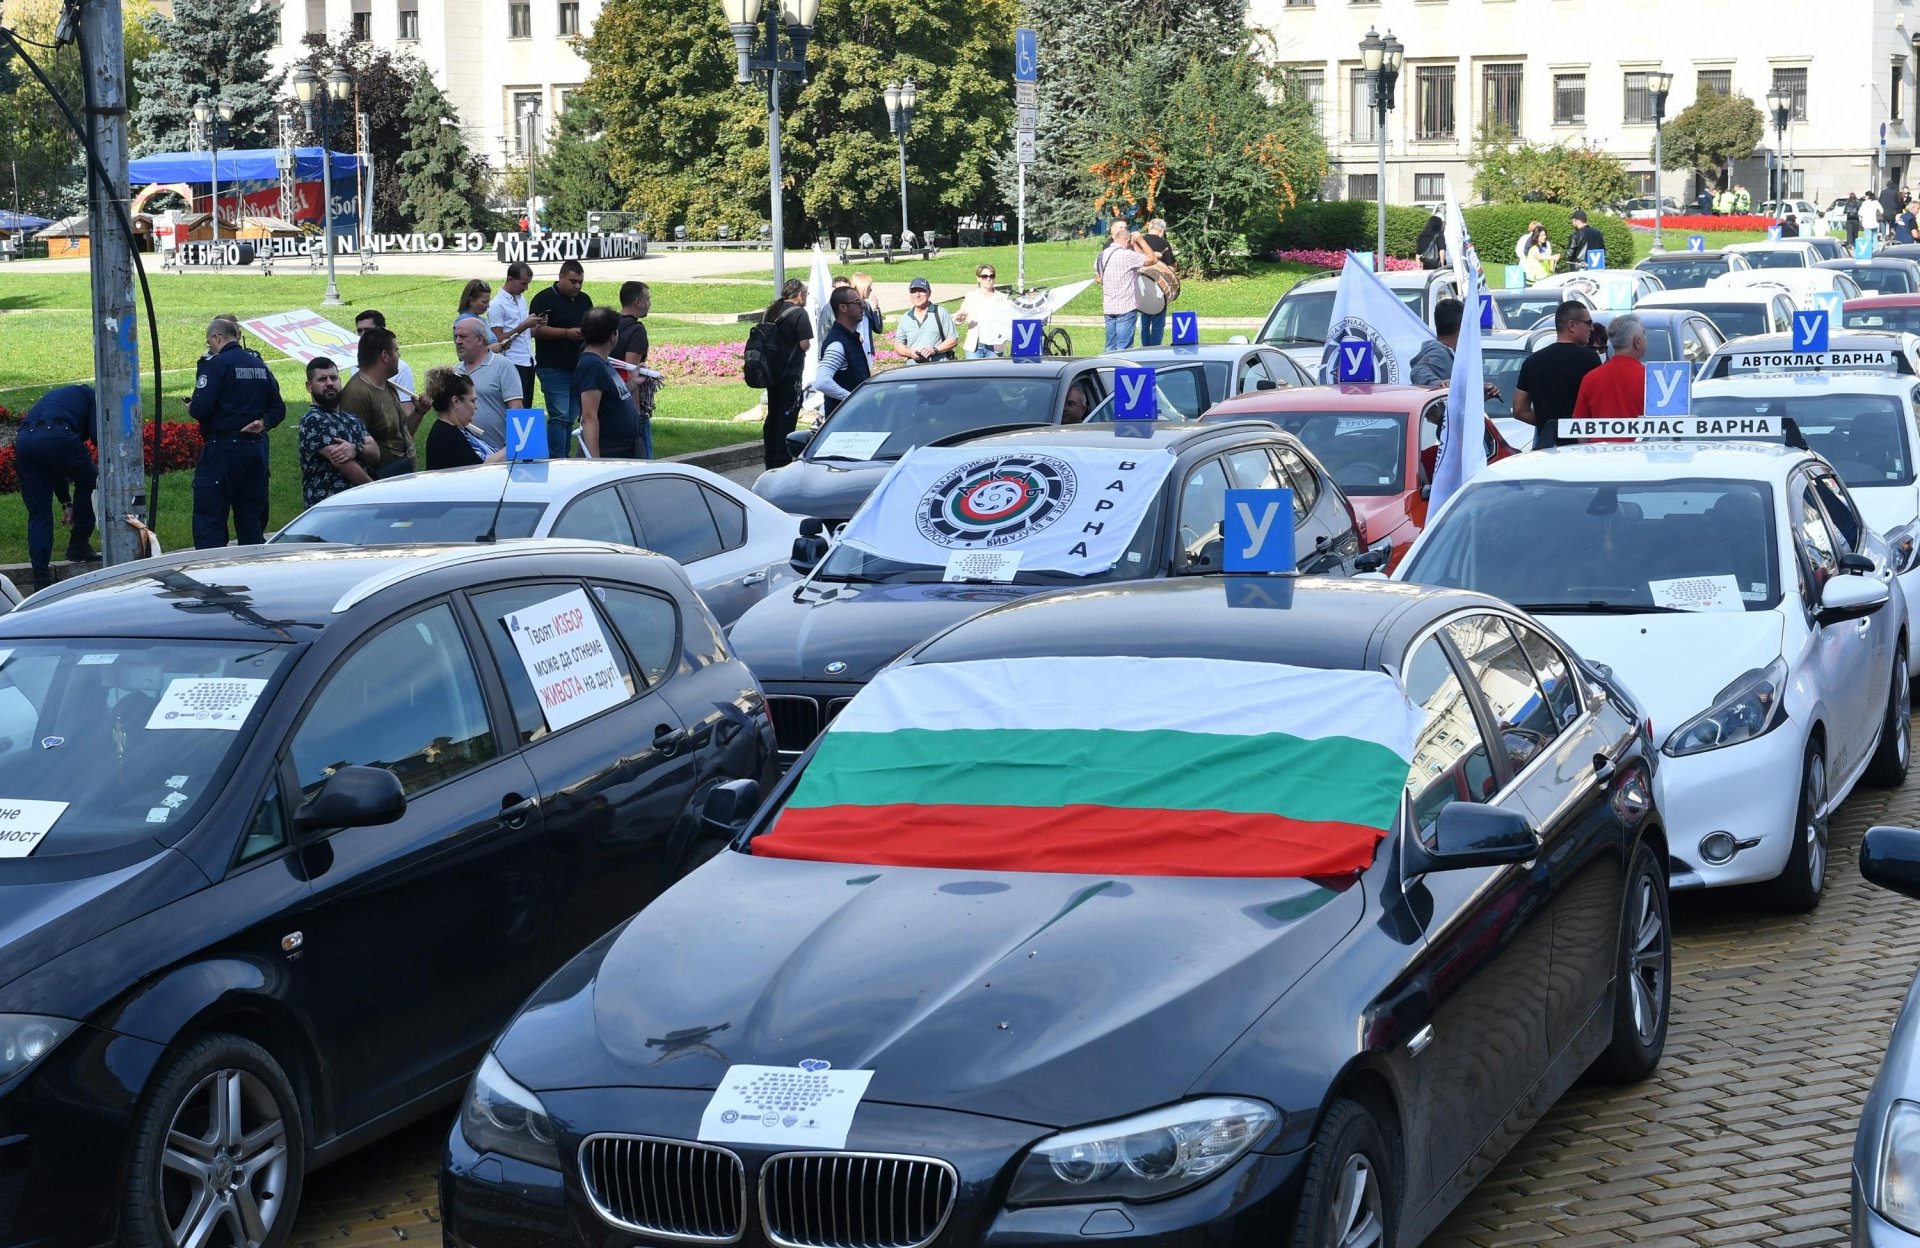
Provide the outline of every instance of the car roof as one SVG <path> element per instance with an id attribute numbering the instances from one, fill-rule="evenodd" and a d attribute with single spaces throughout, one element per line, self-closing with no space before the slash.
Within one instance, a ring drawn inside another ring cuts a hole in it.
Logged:
<path id="1" fill-rule="evenodd" d="M 1365 670 L 1376 636 L 1402 616 L 1415 613 L 1421 621 L 1461 607 L 1496 605 L 1483 594 L 1385 581 L 1282 576 L 1268 577 L 1209 576 L 1168 578 L 1048 592 L 995 607 L 930 640 L 911 655 L 908 662 L 950 662 L 995 658 L 1097 655 L 1121 655 L 1153 658 L 1190 656 L 1335 669 Z"/>
<path id="2" fill-rule="evenodd" d="M 1725 245 L 1723 250 L 1737 252 L 1811 248 L 1812 244 L 1806 240 L 1798 239 L 1779 239 L 1775 240 L 1756 240 Z"/>
<path id="3" fill-rule="evenodd" d="M 1694 316 L 1709 319 L 1695 309 L 1686 307 L 1644 307 L 1644 304 L 1633 309 L 1630 313 L 1645 324 L 1666 324 L 1685 317 Z"/>
<path id="4" fill-rule="evenodd" d="M 404 503 L 493 502 L 503 496 L 513 502 L 549 502 L 568 499 L 603 484 L 652 475 L 688 475 L 716 481 L 724 479 L 692 464 L 662 461 L 563 459 L 507 464 L 486 464 L 416 473 L 371 481 L 318 502 L 317 507 Z"/>
<path id="5" fill-rule="evenodd" d="M 1813 268 L 1843 271 L 1879 268 L 1902 269 L 1913 261 L 1903 257 L 1876 256 L 1869 258 L 1849 257 L 1823 260 L 1812 266 Z"/>
<path id="6" fill-rule="evenodd" d="M 552 571 L 556 557 L 609 554 L 664 563 L 663 558 L 609 543 L 542 539 L 479 544 L 400 545 L 368 547 L 293 545 L 190 550 L 94 571 L 40 592 L 0 619 L 0 637 L 73 636 L 185 638 L 267 641 L 311 641 L 347 608 L 421 575 L 481 567 L 500 576 Z"/>
<path id="7" fill-rule="evenodd" d="M 1359 412 L 1405 412 L 1421 410 L 1435 398 L 1444 397 L 1446 390 L 1400 384 L 1345 383 L 1335 385 L 1287 388 L 1243 393 L 1213 405 L 1204 418 L 1216 423 L 1222 420 L 1238 418 L 1256 418 L 1263 413 L 1307 411 L 1348 410 Z"/>
<path id="8" fill-rule="evenodd" d="M 1887 294 L 1867 295 L 1845 300 L 1842 305 L 1843 310 L 1870 310 L 1876 308 L 1907 307 L 1920 306 L 1920 293 L 1900 293 L 1898 294 Z"/>
<path id="9" fill-rule="evenodd" d="M 1657 481 L 1678 478 L 1715 478 L 1783 483 L 1799 462 L 1818 459 L 1809 451 L 1769 442 L 1690 440 L 1625 443 L 1585 443 L 1536 451 L 1490 463 L 1476 475 L 1475 481 L 1548 479 L 1583 482 Z"/>
<path id="10" fill-rule="evenodd" d="M 1235 361 L 1246 353 L 1258 349 L 1277 352 L 1277 347 L 1252 343 L 1206 343 L 1197 345 L 1165 346 L 1138 349 L 1118 354 L 1117 361 L 1141 364 L 1177 364 L 1187 360 L 1210 361 Z"/>
<path id="11" fill-rule="evenodd" d="M 1013 377 L 1058 376 L 1092 363 L 1107 367 L 1127 364 L 1131 357 L 1126 355 L 1106 356 L 1044 356 L 992 357 L 947 361 L 940 364 L 936 373 L 929 373 L 925 367 L 900 367 L 874 373 L 863 385 L 890 384 L 907 381 L 924 381 L 930 376 Z"/>
<path id="12" fill-rule="evenodd" d="M 1703 259 L 1726 259 L 1728 250 L 1716 248 L 1700 251 L 1670 251 L 1648 255 L 1635 264 L 1635 268 L 1672 261 L 1695 261 Z"/>
<path id="13" fill-rule="evenodd" d="M 1374 275 L 1390 289 L 1422 288 L 1432 280 L 1451 276 L 1447 270 L 1420 270 L 1392 270 Z M 1321 288 L 1337 286 L 1339 274 L 1335 272 L 1320 276 L 1304 279 L 1287 292 L 1310 290 L 1316 291 Z"/>
<path id="14" fill-rule="evenodd" d="M 1912 374 L 1838 371 L 1834 372 L 1778 373 L 1746 373 L 1692 382 L 1691 395 L 1696 398 L 1719 394 L 1787 399 L 1808 392 L 1877 393 L 1903 397 L 1910 395 L 1917 381 Z"/>
<path id="15" fill-rule="evenodd" d="M 1188 444 L 1200 439 L 1215 437 L 1235 430 L 1235 424 L 1217 421 L 1209 424 L 1186 421 L 1101 421 L 1083 424 L 1025 428 L 992 434 L 958 444 L 969 448 L 1009 446 L 1039 450 L 1048 447 L 1147 448 L 1168 450 L 1178 455 Z M 1277 431 L 1268 423 L 1250 420 L 1238 423 L 1244 430 L 1271 434 Z M 1117 431 L 1117 426 L 1129 426 L 1126 436 Z"/>
<path id="16" fill-rule="evenodd" d="M 1702 303 L 1737 304 L 1763 304 L 1778 296 L 1790 298 L 1790 292 L 1778 286 L 1736 286 L 1730 285 L 1677 290 L 1664 290 L 1651 292 L 1640 299 L 1634 310 L 1649 306 L 1658 307 L 1696 308 Z"/>

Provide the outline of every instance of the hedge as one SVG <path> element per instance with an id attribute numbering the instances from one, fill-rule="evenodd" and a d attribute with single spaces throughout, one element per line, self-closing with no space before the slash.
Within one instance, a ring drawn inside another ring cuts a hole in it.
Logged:
<path id="1" fill-rule="evenodd" d="M 1490 284 L 1497 284 L 1506 264 L 1517 263 L 1513 247 L 1526 232 L 1530 222 L 1538 220 L 1545 226 L 1556 254 L 1563 250 L 1572 230 L 1571 209 L 1546 203 L 1480 205 L 1464 209 L 1467 227 L 1473 237 Z M 1588 222 L 1602 233 L 1610 268 L 1632 268 L 1635 254 L 1633 234 L 1624 219 L 1594 212 Z"/>
<path id="2" fill-rule="evenodd" d="M 1371 201 L 1345 200 L 1305 202 L 1288 211 L 1256 249 L 1259 254 L 1278 249 L 1372 250 L 1377 232 L 1377 206 Z M 1491 284 L 1514 257 L 1513 247 L 1534 219 L 1545 225 L 1556 250 L 1563 249 L 1571 231 L 1571 209 L 1547 203 L 1474 205 L 1463 210 L 1467 227 L 1474 239 Z M 1431 215 L 1425 210 L 1409 206 L 1387 205 L 1387 248 L 1389 256 L 1415 257 L 1418 237 Z M 1632 233 L 1623 219 L 1595 212 L 1589 222 L 1601 231 L 1613 267 L 1630 267 L 1635 253 Z"/>

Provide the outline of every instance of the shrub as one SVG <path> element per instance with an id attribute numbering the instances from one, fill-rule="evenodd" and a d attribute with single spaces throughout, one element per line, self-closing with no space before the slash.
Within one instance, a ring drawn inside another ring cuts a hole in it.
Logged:
<path id="1" fill-rule="evenodd" d="M 204 443 L 198 424 L 188 422 L 169 421 L 162 424 L 158 458 L 161 472 L 178 471 L 194 467 Z M 0 447 L 0 494 L 18 493 L 20 487 L 15 459 L 17 450 L 11 444 Z M 145 471 L 150 474 L 154 471 L 153 421 L 147 421 L 143 430 L 142 443 Z M 89 442 L 89 453 L 97 462 L 97 448 Z"/>
<path id="2" fill-rule="evenodd" d="M 1281 250 L 1372 251 L 1376 242 L 1377 210 L 1374 201 L 1343 200 L 1303 202 L 1290 209 L 1284 218 L 1256 240 L 1255 253 Z M 1415 258 L 1418 236 L 1431 216 L 1427 211 L 1409 206 L 1387 205 L 1387 251 L 1391 257 Z"/>
<path id="3" fill-rule="evenodd" d="M 1465 219 L 1491 286 L 1506 264 L 1517 263 L 1514 247 L 1532 221 L 1542 222 L 1557 253 L 1564 248 L 1572 230 L 1571 208 L 1547 203 L 1477 205 L 1464 210 Z M 1589 223 L 1602 233 L 1611 268 L 1631 268 L 1635 256 L 1632 232 L 1621 218 L 1592 212 Z"/>

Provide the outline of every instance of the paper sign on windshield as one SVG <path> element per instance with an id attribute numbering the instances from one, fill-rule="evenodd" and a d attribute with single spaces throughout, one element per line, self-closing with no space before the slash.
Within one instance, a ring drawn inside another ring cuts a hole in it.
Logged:
<path id="1" fill-rule="evenodd" d="M 171 681 L 147 721 L 146 729 L 211 729 L 234 732 L 240 729 L 268 682 L 261 678 L 179 678 Z"/>
<path id="2" fill-rule="evenodd" d="M 68 806 L 67 802 L 18 799 L 0 799 L 0 858 L 22 858 L 30 855 Z"/>
<path id="3" fill-rule="evenodd" d="M 862 461 L 870 460 L 890 436 L 889 431 L 853 431 L 833 432 L 824 437 L 812 452 L 813 458 L 834 458 Z"/>
<path id="4" fill-rule="evenodd" d="M 1645 416 L 1629 418 L 1576 418 L 1557 421 L 1560 439 L 1573 441 L 1597 439 L 1733 438 L 1778 437 L 1782 434 L 1782 418 L 1762 416 L 1732 416 L 1710 417 L 1694 416 L 1662 417 Z"/>
<path id="5" fill-rule="evenodd" d="M 832 1071 L 824 1061 L 807 1061 L 795 1067 L 736 1065 L 728 1069 L 703 1112 L 697 1139 L 708 1141 L 839 1149 L 845 1146 L 854 1114 L 875 1072 L 868 1070 Z"/>
<path id="6" fill-rule="evenodd" d="M 1736 577 L 1731 574 L 1649 581 L 1649 589 L 1655 606 L 1693 612 L 1745 611 Z"/>
<path id="7" fill-rule="evenodd" d="M 1022 556 L 1019 550 L 956 550 L 949 558 L 942 579 L 949 582 L 976 581 L 1011 582 L 1017 574 Z"/>
<path id="8" fill-rule="evenodd" d="M 548 727 L 556 731 L 629 700 L 631 696 L 584 590 L 575 589 L 502 617 L 537 695 Z"/>
<path id="9" fill-rule="evenodd" d="M 1799 353 L 1791 352 L 1744 352 L 1731 354 L 1728 358 L 1728 371 L 1733 374 L 1768 372 L 1819 371 L 1862 371 L 1891 373 L 1897 370 L 1894 352 L 1884 349 L 1865 349 Z"/>

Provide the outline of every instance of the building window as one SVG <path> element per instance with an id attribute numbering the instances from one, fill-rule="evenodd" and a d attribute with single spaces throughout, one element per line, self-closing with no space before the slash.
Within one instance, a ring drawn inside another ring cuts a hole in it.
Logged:
<path id="1" fill-rule="evenodd" d="M 1349 174 L 1347 184 L 1347 198 L 1351 200 L 1376 200 L 1378 193 L 1378 175 L 1373 173 L 1366 174 Z"/>
<path id="2" fill-rule="evenodd" d="M 531 6 L 529 2 L 516 1 L 509 4 L 509 16 L 510 22 L 509 39 L 528 39 L 532 38 L 531 19 Z"/>
<path id="3" fill-rule="evenodd" d="M 1356 143 L 1377 141 L 1377 116 L 1371 105 L 1371 98 L 1367 75 L 1365 69 L 1352 69 L 1350 73 L 1350 115 L 1349 140 Z"/>
<path id="4" fill-rule="evenodd" d="M 1285 7 L 1314 7 L 1314 0 L 1285 0 Z"/>
<path id="5" fill-rule="evenodd" d="M 419 27 L 419 13 L 417 7 L 402 7 L 398 12 L 398 39 L 416 41 L 420 38 Z"/>
<path id="6" fill-rule="evenodd" d="M 1651 124 L 1653 120 L 1653 112 L 1648 80 L 1649 75 L 1644 71 L 1624 74 L 1624 122 L 1628 124 L 1642 123 Z"/>
<path id="7" fill-rule="evenodd" d="M 1422 140 L 1450 139 L 1455 135 L 1455 67 L 1451 65 L 1417 67 L 1415 74 L 1416 98 L 1416 136 Z"/>
<path id="8" fill-rule="evenodd" d="M 306 0 L 306 33 L 312 34 L 324 32 L 326 24 L 325 5 L 325 0 Z"/>
<path id="9" fill-rule="evenodd" d="M 353 41 L 363 43 L 372 41 L 372 16 L 370 12 L 356 12 L 351 15 L 351 37 Z"/>
<path id="10" fill-rule="evenodd" d="M 1325 72 L 1323 68 L 1293 70 L 1289 88 L 1300 99 L 1304 100 L 1312 113 L 1316 133 L 1324 134 L 1325 112 Z"/>
<path id="11" fill-rule="evenodd" d="M 1723 96 L 1731 95 L 1731 81 L 1732 71 L 1728 69 L 1700 70 L 1697 76 L 1697 95 L 1703 96 L 1710 91 Z"/>
<path id="12" fill-rule="evenodd" d="M 580 7 L 576 0 L 560 0 L 558 7 L 558 34 L 563 37 L 579 35 L 580 31 Z"/>
<path id="13" fill-rule="evenodd" d="M 525 155 L 531 146 L 537 147 L 539 140 L 539 108 L 542 97 L 538 91 L 526 92 L 514 92 L 511 97 L 511 109 L 513 148 L 516 154 Z"/>
<path id="14" fill-rule="evenodd" d="M 1437 203 L 1445 200 L 1445 179 L 1442 173 L 1415 173 L 1415 201 L 1422 203 Z"/>
<path id="15" fill-rule="evenodd" d="M 1586 117 L 1585 103 L 1586 79 L 1585 74 L 1556 74 L 1554 78 L 1554 125 L 1584 124 Z"/>
<path id="16" fill-rule="evenodd" d="M 1904 75 L 1904 61 L 1896 59 L 1891 64 L 1889 97 L 1890 103 L 1890 121 L 1897 123 L 1902 121 L 1903 115 Z"/>
<path id="17" fill-rule="evenodd" d="M 1637 186 L 1636 195 L 1650 197 L 1654 194 L 1655 174 L 1651 171 L 1636 173 Z"/>
<path id="18" fill-rule="evenodd" d="M 1483 105 L 1485 119 L 1499 123 L 1509 132 L 1517 136 L 1521 133 L 1521 104 L 1524 66 L 1520 63 L 1496 63 L 1483 66 Z"/>
<path id="19" fill-rule="evenodd" d="M 1792 99 L 1790 118 L 1796 121 L 1806 121 L 1808 71 L 1805 67 L 1776 69 L 1774 73 L 1773 86 L 1787 91 Z"/>
<path id="20" fill-rule="evenodd" d="M 1787 197 L 1792 198 L 1802 198 L 1805 194 L 1805 171 L 1797 167 L 1789 170 L 1787 180 L 1788 184 Z"/>

